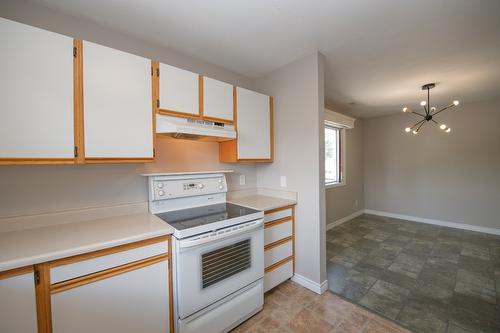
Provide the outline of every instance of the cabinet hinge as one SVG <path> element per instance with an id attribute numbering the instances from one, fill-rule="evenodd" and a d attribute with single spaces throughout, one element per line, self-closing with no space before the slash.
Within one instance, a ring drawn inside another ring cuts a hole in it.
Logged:
<path id="1" fill-rule="evenodd" d="M 34 271 L 34 281 L 35 285 L 39 285 L 40 283 L 40 276 L 39 271 Z"/>
<path id="2" fill-rule="evenodd" d="M 156 74 L 158 78 L 160 76 L 160 72 L 158 67 L 156 70 Z"/>
<path id="3" fill-rule="evenodd" d="M 156 100 L 157 108 L 161 107 L 160 106 L 159 99 Z"/>
<path id="4" fill-rule="evenodd" d="M 74 156 L 75 158 L 78 157 L 78 147 L 76 146 L 74 146 Z"/>
<path id="5" fill-rule="evenodd" d="M 77 48 L 75 47 L 73 47 L 73 57 L 76 58 L 77 56 Z"/>

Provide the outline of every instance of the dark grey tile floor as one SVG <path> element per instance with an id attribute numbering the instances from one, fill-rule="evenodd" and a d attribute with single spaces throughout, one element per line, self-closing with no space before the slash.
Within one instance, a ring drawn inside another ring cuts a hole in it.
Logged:
<path id="1" fill-rule="evenodd" d="M 500 236 L 492 235 L 369 215 L 363 215 L 327 231 L 328 282 L 330 290 L 356 303 L 397 322 L 415 332 L 500 332 Z"/>

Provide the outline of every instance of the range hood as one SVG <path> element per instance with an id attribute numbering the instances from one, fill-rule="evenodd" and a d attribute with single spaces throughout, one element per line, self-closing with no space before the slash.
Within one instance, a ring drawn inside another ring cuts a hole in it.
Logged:
<path id="1" fill-rule="evenodd" d="M 169 136 L 174 138 L 195 140 L 202 141 L 214 141 L 218 142 L 236 139 L 236 133 L 233 125 L 195 119 L 183 118 L 157 114 L 156 119 L 156 134 L 163 136 Z"/>

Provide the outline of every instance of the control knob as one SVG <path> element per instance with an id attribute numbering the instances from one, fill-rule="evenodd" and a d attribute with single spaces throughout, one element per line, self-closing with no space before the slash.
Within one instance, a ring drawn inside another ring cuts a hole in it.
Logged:
<path id="1" fill-rule="evenodd" d="M 223 185 L 219 185 L 218 187 L 221 191 L 224 187 Z"/>
<path id="2" fill-rule="evenodd" d="M 159 190 L 158 193 L 159 196 L 162 196 L 166 193 L 162 190 Z"/>
<path id="3" fill-rule="evenodd" d="M 205 188 L 204 187 L 204 184 L 200 183 L 199 185 L 198 183 L 198 188 L 201 189 Z"/>
<path id="4" fill-rule="evenodd" d="M 163 189 L 164 185 L 163 183 L 159 183 L 158 182 L 157 187 L 161 189 L 162 187 Z"/>

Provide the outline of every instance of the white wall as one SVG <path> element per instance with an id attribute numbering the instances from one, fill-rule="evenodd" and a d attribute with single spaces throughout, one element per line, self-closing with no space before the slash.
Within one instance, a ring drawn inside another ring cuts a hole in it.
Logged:
<path id="1" fill-rule="evenodd" d="M 346 184 L 342 186 L 330 188 L 326 189 L 326 223 L 331 223 L 350 215 L 364 208 L 363 179 L 363 120 L 357 118 L 354 129 L 346 129 L 345 142 L 345 174 Z M 356 199 L 358 203 L 356 206 Z"/>
<path id="2" fill-rule="evenodd" d="M 257 166 L 257 183 L 259 187 L 280 188 L 280 176 L 287 176 L 287 190 L 298 191 L 298 204 L 296 208 L 296 273 L 311 280 L 318 285 L 326 279 L 324 198 L 324 153 L 323 110 L 324 106 L 323 65 L 323 55 L 315 53 L 285 66 L 256 81 L 256 87 L 263 92 L 274 96 L 275 124 L 275 163 Z"/>
<path id="3" fill-rule="evenodd" d="M 365 208 L 418 217 L 500 229 L 499 207 L 500 200 L 500 100 L 471 104 L 463 103 L 458 107 L 444 112 L 436 118 L 452 128 L 452 133 L 445 134 L 435 126 L 428 124 L 423 127 L 418 135 L 406 134 L 403 128 L 413 124 L 418 117 L 406 114 L 368 119 L 364 120 L 364 178 Z"/>
<path id="4" fill-rule="evenodd" d="M 236 170 L 235 174 L 227 176 L 230 189 L 242 188 L 238 185 L 238 174 L 246 174 L 246 184 L 244 188 L 256 187 L 256 171 L 254 165 L 236 165 L 218 163 L 218 144 L 178 140 L 160 139 L 158 142 L 156 163 L 143 165 L 103 165 L 19 166 L 0 166 L 0 217 L 25 215 L 65 210 L 143 202 L 148 200 L 146 179 L 139 174 L 146 171 L 198 171 L 228 169 Z M 0 2 L 0 16 L 17 21 L 71 36 L 88 40 L 157 60 L 248 88 L 253 89 L 254 82 L 250 79 L 210 64 L 205 63 L 178 53 L 170 49 L 157 47 L 78 18 L 51 11 L 32 1 L 17 1 L 7 0 Z"/>

